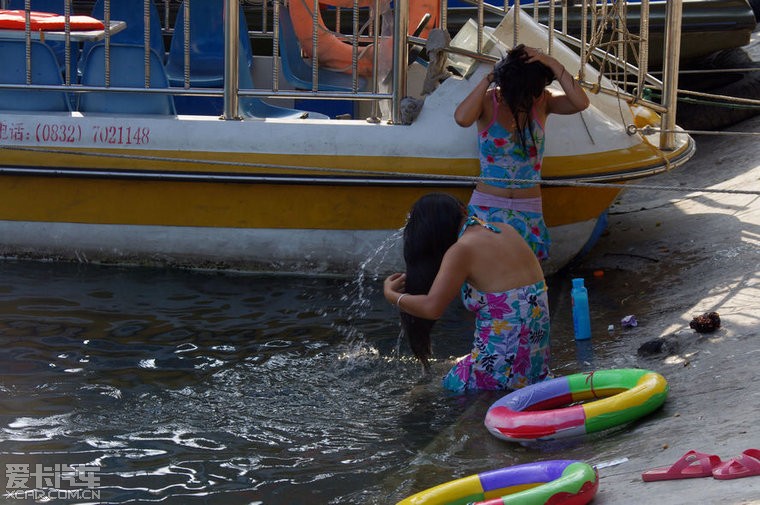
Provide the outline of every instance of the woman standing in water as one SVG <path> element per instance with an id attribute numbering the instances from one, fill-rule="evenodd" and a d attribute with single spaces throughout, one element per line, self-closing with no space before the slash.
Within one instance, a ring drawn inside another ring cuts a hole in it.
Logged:
<path id="1" fill-rule="evenodd" d="M 432 354 L 430 334 L 434 321 L 440 318 L 449 304 L 459 293 L 466 308 L 475 312 L 476 320 L 473 349 L 470 354 L 461 358 L 443 380 L 444 387 L 453 391 L 514 389 L 545 379 L 549 373 L 549 315 L 546 285 L 541 267 L 534 253 L 513 227 L 502 223 L 488 224 L 474 216 L 467 216 L 465 205 L 448 194 L 434 193 L 419 199 L 412 208 L 404 232 L 404 254 L 407 272 L 391 274 L 384 282 L 384 297 L 399 308 L 403 327 L 415 355 L 427 367 Z"/>
<path id="2" fill-rule="evenodd" d="M 581 87 L 559 61 L 537 49 L 520 44 L 511 50 L 506 57 L 495 65 L 493 71 L 483 78 L 456 109 L 455 120 L 460 126 L 468 127 L 477 122 L 478 128 L 479 154 L 482 180 L 478 182 L 469 203 L 468 212 L 488 222 L 502 222 L 510 224 L 523 236 L 540 260 L 547 259 L 550 242 L 547 228 L 543 218 L 540 185 L 545 138 L 544 125 L 549 114 L 574 114 L 587 108 L 590 101 Z M 556 78 L 564 93 L 545 88 Z"/>

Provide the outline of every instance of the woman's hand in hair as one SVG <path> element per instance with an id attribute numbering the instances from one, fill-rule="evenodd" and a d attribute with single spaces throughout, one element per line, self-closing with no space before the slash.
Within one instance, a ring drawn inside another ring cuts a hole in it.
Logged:
<path id="1" fill-rule="evenodd" d="M 523 46 L 523 61 L 526 63 L 531 63 L 538 62 L 549 68 L 554 73 L 555 78 L 559 78 L 561 72 L 564 66 L 555 58 L 545 53 L 541 48 L 536 48 L 527 46 Z"/>
<path id="2" fill-rule="evenodd" d="M 524 46 L 525 60 L 526 63 L 539 62 L 546 64 L 545 58 L 552 58 L 545 54 L 543 50 L 539 48 L 535 48 L 527 46 Z"/>
<path id="3" fill-rule="evenodd" d="M 559 60 L 545 53 L 540 48 L 524 47 L 527 63 L 540 62 L 551 70 L 563 90 L 564 94 L 550 93 L 550 98 L 547 107 L 547 113 L 566 114 L 573 114 L 586 109 L 589 106 L 590 102 L 585 92 Z"/>
<path id="4" fill-rule="evenodd" d="M 406 273 L 394 273 L 387 277 L 384 282 L 384 296 L 388 302 L 394 305 L 396 304 L 399 296 L 405 292 Z"/>

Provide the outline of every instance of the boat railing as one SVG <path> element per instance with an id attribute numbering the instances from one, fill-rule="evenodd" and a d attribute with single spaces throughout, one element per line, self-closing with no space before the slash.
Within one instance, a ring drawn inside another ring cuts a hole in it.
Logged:
<path id="1" fill-rule="evenodd" d="M 657 79 L 649 73 L 650 25 L 649 0 L 636 1 L 640 20 L 638 33 L 629 33 L 627 14 L 628 2 L 620 0 L 574 1 L 573 10 L 579 11 L 580 31 L 578 36 L 570 35 L 568 21 L 572 18 L 571 2 L 564 0 L 536 0 L 521 3 L 522 9 L 513 9 L 513 45 L 517 43 L 520 31 L 521 17 L 527 15 L 550 28 L 547 33 L 546 48 L 551 55 L 557 40 L 577 51 L 582 61 L 577 81 L 592 93 L 602 93 L 612 95 L 631 104 L 641 104 L 663 115 L 662 131 L 669 131 L 659 141 L 663 149 L 671 149 L 675 144 L 674 136 L 675 124 L 677 84 L 682 14 L 682 0 L 668 1 L 666 7 L 663 40 L 663 64 L 662 79 Z M 486 23 L 485 14 L 493 14 L 500 18 L 507 16 L 510 7 L 507 2 L 502 6 L 493 5 L 479 0 L 459 0 L 475 8 L 477 31 L 476 52 L 483 53 Z M 599 71 L 596 81 L 586 80 L 586 66 L 587 62 Z M 659 90 L 662 98 L 658 104 L 648 98 L 652 89 Z M 603 75 L 614 86 L 605 86 L 602 80 Z"/>
<path id="2" fill-rule="evenodd" d="M 351 48 L 350 68 L 342 72 L 346 87 L 331 87 L 321 64 L 319 48 L 322 23 L 319 0 L 289 0 L 302 2 L 311 9 L 311 48 L 300 48 L 312 57 L 301 61 L 310 70 L 303 82 L 295 86 L 283 78 L 284 55 L 281 41 L 287 6 L 280 0 L 271 3 L 224 0 L 224 68 L 220 84 L 196 85 L 192 80 L 190 17 L 194 3 L 160 0 L 162 16 L 161 30 L 165 39 L 174 37 L 179 28 L 183 35 L 182 80 L 164 88 L 151 87 L 148 44 L 150 40 L 152 0 L 143 0 L 145 59 L 144 87 L 138 89 L 111 85 L 110 77 L 114 64 L 108 56 L 112 37 L 112 0 L 104 0 L 102 43 L 106 47 L 105 86 L 84 86 L 72 72 L 77 43 L 69 23 L 75 1 L 64 0 L 65 30 L 59 35 L 66 47 L 63 84 L 32 84 L 31 65 L 28 61 L 26 84 L 1 84 L 0 89 L 23 87 L 36 90 L 63 90 L 73 95 L 98 91 L 169 94 L 175 97 L 215 97 L 224 101 L 222 118 L 240 120 L 239 101 L 246 98 L 295 101 L 324 100 L 347 100 L 371 104 L 372 111 L 367 116 L 378 122 L 382 116 L 395 124 L 401 123 L 401 101 L 407 94 L 407 76 L 410 43 L 424 46 L 426 39 L 408 34 L 410 0 L 394 0 L 392 15 L 381 10 L 388 0 L 339 0 L 334 8 L 335 21 L 330 33 Z M 663 131 L 674 131 L 682 0 L 667 1 L 664 41 L 662 81 L 648 75 L 649 37 L 649 0 L 637 2 L 640 20 L 639 32 L 631 35 L 626 28 L 627 2 L 621 0 L 579 1 L 573 6 L 566 0 L 534 0 L 512 10 L 514 42 L 519 39 L 521 16 L 528 16 L 552 28 L 547 31 L 546 47 L 550 54 L 558 40 L 574 48 L 583 62 L 595 65 L 615 86 L 605 86 L 600 78 L 593 82 L 586 79 L 584 64 L 580 66 L 578 81 L 592 92 L 612 94 L 632 104 L 643 104 L 663 114 Z M 496 61 L 485 43 L 489 23 L 485 14 L 501 19 L 509 13 L 509 5 L 497 6 L 478 0 L 458 0 L 474 7 L 477 36 L 475 48 L 446 47 L 448 53 L 468 55 L 482 61 Z M 242 81 L 240 72 L 249 69 L 236 63 L 243 57 L 256 59 L 263 56 L 271 59 L 271 77 L 262 80 L 258 67 L 256 85 Z M 373 50 L 371 75 L 359 75 L 359 53 L 368 40 L 376 49 L 390 42 L 391 51 L 390 61 L 380 62 L 378 58 L 390 58 L 378 50 Z M 441 0 L 438 26 L 453 32 L 447 0 Z M 580 35 L 569 34 L 568 21 L 572 16 L 580 16 Z M 652 102 L 646 95 L 646 88 L 662 88 L 661 103 Z M 382 33 L 381 16 L 392 16 L 392 33 Z M 28 45 L 33 38 L 28 19 L 24 37 Z M 663 134 L 662 147 L 673 146 L 673 138 Z M 246 41 L 254 47 L 250 54 L 241 54 Z M 184 26 L 176 26 L 181 8 L 184 15 Z M 378 110 L 381 102 L 390 103 L 384 115 Z M 369 25 L 369 33 L 361 33 L 360 20 Z M 384 65 L 391 71 L 383 76 L 379 69 Z M 33 2 L 25 0 L 25 10 L 31 10 Z M 349 13 L 350 27 L 341 21 Z M 4 9 L 10 0 L 0 0 Z M 367 16 L 366 10 L 374 12 L 374 17 Z M 241 26 L 240 15 L 247 16 Z M 172 25 L 172 11 L 177 12 Z M 266 54 L 268 43 L 272 52 Z"/>

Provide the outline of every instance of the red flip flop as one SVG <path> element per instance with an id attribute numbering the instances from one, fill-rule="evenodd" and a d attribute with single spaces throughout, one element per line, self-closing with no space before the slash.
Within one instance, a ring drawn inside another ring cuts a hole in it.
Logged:
<path id="1" fill-rule="evenodd" d="M 713 471 L 713 478 L 724 480 L 740 478 L 752 476 L 760 476 L 760 450 L 756 449 L 747 449 L 739 456 L 728 460 L 717 466 Z"/>
<path id="2" fill-rule="evenodd" d="M 706 477 L 713 476 L 713 470 L 717 467 L 722 464 L 720 457 L 691 450 L 685 454 L 671 466 L 655 468 L 642 473 L 642 479 L 646 482 Z"/>

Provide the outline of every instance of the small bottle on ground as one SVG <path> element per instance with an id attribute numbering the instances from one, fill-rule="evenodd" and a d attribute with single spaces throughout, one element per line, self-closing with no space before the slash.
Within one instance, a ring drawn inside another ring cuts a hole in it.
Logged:
<path id="1" fill-rule="evenodd" d="M 574 278 L 572 281 L 572 288 L 571 292 L 572 304 L 573 326 L 576 340 L 587 340 L 591 338 L 590 317 L 588 294 L 583 278 Z"/>

